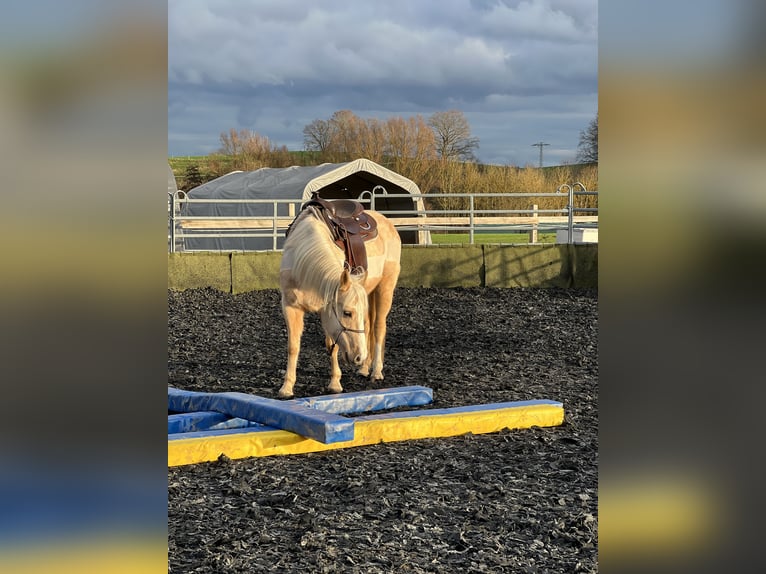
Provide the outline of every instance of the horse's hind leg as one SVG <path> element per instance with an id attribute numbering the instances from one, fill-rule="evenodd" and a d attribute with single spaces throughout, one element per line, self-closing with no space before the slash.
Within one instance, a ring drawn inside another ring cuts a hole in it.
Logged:
<path id="1" fill-rule="evenodd" d="M 387 318 L 392 306 L 393 300 L 393 292 L 398 276 L 398 272 L 388 276 L 383 279 L 371 297 L 370 304 L 375 306 L 374 314 L 375 318 L 374 322 L 371 327 L 373 337 L 374 347 L 372 351 L 371 376 L 374 380 L 380 380 L 384 379 L 383 372 L 386 334 L 387 330 Z"/>
<path id="2" fill-rule="evenodd" d="M 376 311 L 377 307 L 376 303 L 377 295 L 377 291 L 375 290 L 368 295 L 368 316 L 365 324 L 365 328 L 367 343 L 367 357 L 357 372 L 361 375 L 366 377 L 369 376 L 375 350 L 375 339 L 374 335 L 375 331 Z"/>
<path id="3" fill-rule="evenodd" d="M 283 312 L 287 327 L 288 343 L 287 367 L 283 384 L 278 393 L 279 398 L 291 398 L 293 395 L 293 389 L 296 379 L 296 371 L 302 333 L 304 326 L 304 311 L 295 307 L 283 305 Z"/>

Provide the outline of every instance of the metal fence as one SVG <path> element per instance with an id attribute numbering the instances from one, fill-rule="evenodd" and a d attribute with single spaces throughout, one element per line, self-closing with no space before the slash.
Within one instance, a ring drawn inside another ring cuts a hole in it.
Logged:
<path id="1" fill-rule="evenodd" d="M 588 191 L 581 182 L 560 185 L 554 193 L 477 193 L 466 194 L 444 193 L 412 194 L 389 194 L 380 186 L 361 193 L 358 200 L 372 209 L 376 209 L 376 199 L 382 194 L 389 198 L 423 199 L 424 210 L 379 210 L 401 231 L 417 231 L 419 237 L 426 237 L 424 243 L 429 244 L 432 232 L 455 233 L 468 233 L 469 244 L 475 244 L 477 233 L 528 233 L 528 243 L 538 243 L 538 233 L 566 231 L 565 243 L 574 243 L 575 230 L 598 229 L 598 207 L 577 206 L 578 197 L 598 196 L 598 191 Z M 279 242 L 301 206 L 302 200 L 292 199 L 190 199 L 182 190 L 168 194 L 168 251 L 192 251 L 185 246 L 186 238 L 270 238 L 270 250 L 277 251 Z M 187 204 L 263 204 L 269 214 L 258 216 L 193 216 L 184 214 Z M 510 200 L 515 203 L 526 198 L 530 203 L 529 208 L 501 208 L 485 209 L 476 207 L 493 199 L 497 204 Z M 563 202 L 560 208 L 539 209 L 534 200 L 552 197 Z"/>

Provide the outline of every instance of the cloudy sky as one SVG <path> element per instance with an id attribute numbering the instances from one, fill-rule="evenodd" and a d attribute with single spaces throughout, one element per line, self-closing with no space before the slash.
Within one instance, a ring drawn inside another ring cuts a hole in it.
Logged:
<path id="1" fill-rule="evenodd" d="M 537 165 L 540 149 L 531 145 L 540 141 L 550 144 L 543 149 L 545 166 L 574 161 L 580 134 L 598 112 L 597 0 L 279 0 L 169 0 L 168 145 L 170 156 L 208 154 L 220 147 L 219 134 L 231 128 L 250 129 L 291 150 L 303 149 L 303 128 L 317 118 L 325 120 L 338 110 L 349 109 L 361 118 L 409 117 L 453 109 L 462 110 L 480 144 L 476 156 L 486 164 Z"/>

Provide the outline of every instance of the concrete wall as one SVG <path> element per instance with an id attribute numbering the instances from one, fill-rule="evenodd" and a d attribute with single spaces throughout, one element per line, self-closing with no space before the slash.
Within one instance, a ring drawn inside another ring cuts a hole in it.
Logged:
<path id="1" fill-rule="evenodd" d="M 547 244 L 543 245 L 462 245 L 429 246 L 405 245 L 402 251 L 402 270 L 398 285 L 399 287 L 597 287 L 598 275 L 598 244 Z M 168 289 L 179 290 L 202 287 L 212 287 L 226 292 L 237 293 L 260 289 L 277 289 L 281 252 L 254 252 L 250 253 L 168 253 Z"/>

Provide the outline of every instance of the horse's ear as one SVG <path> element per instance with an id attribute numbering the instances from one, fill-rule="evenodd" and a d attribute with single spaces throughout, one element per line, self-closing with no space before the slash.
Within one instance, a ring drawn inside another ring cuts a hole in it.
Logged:
<path id="1" fill-rule="evenodd" d="M 351 284 L 351 278 L 350 271 L 345 267 L 341 274 L 339 292 L 345 292 L 350 288 Z"/>

